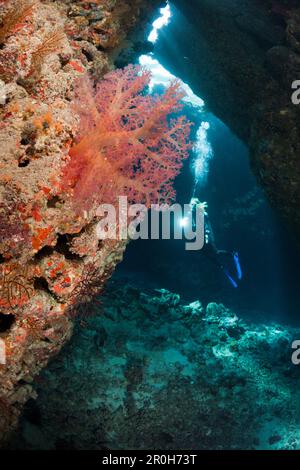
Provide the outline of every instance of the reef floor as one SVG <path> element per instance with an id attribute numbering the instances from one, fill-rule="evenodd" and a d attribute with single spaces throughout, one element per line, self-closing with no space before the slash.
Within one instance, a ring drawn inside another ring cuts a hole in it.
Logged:
<path id="1" fill-rule="evenodd" d="M 26 406 L 19 428 L 8 446 L 14 449 L 147 449 L 155 450 L 190 449 L 300 449 L 300 367 L 292 364 L 292 342 L 300 337 L 300 331 L 276 324 L 256 325 L 246 322 L 224 306 L 212 303 L 205 307 L 198 301 L 186 306 L 178 295 L 164 290 L 146 292 L 129 285 L 111 282 L 105 295 L 98 315 L 80 322 L 70 343 L 66 345 L 60 354 L 36 380 L 37 401 L 30 400 Z"/>

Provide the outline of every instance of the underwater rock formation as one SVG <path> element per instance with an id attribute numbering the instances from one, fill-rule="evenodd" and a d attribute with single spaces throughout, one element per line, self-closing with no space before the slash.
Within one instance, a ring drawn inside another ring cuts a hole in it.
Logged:
<path id="1" fill-rule="evenodd" d="M 299 141 L 300 123 L 300 105 L 293 104 L 291 99 L 293 92 L 292 83 L 299 79 L 300 65 L 300 47 L 299 42 L 300 20 L 299 2 L 292 0 L 189 0 L 172 0 L 171 5 L 173 15 L 172 20 L 161 33 L 155 52 L 161 63 L 191 86 L 194 92 L 204 99 L 210 110 L 231 128 L 250 147 L 252 165 L 256 175 L 274 206 L 291 223 L 299 236 L 300 232 L 300 176 L 299 165 L 300 145 Z"/>
<path id="2" fill-rule="evenodd" d="M 0 243 L 0 340 L 5 349 L 6 363 L 0 363 L 0 442 L 7 437 L 7 433 L 15 427 L 24 403 L 35 394 L 32 386 L 33 378 L 70 337 L 73 329 L 72 317 L 78 305 L 85 306 L 89 299 L 99 292 L 122 256 L 126 243 L 122 241 L 105 241 L 100 244 L 96 236 L 94 220 L 87 215 L 75 216 L 66 200 L 60 182 L 61 171 L 68 158 L 68 153 L 74 137 L 78 131 L 79 117 L 72 108 L 74 85 L 79 77 L 88 72 L 96 81 L 113 68 L 113 61 L 123 46 L 128 31 L 139 21 L 144 21 L 157 3 L 148 4 L 142 0 L 105 0 L 100 2 L 78 1 L 1 0 L 0 53 Z"/>
<path id="3" fill-rule="evenodd" d="M 102 306 L 96 317 L 88 319 L 83 327 L 79 326 L 71 340 L 61 353 L 38 378 L 34 385 L 38 395 L 37 401 L 28 403 L 18 433 L 10 443 L 10 448 L 25 449 L 252 449 L 300 449 L 300 385 L 298 369 L 291 361 L 293 340 L 299 338 L 300 330 L 274 324 L 256 325 L 244 321 L 222 304 L 210 303 L 206 307 L 198 300 L 188 305 L 176 294 L 163 290 L 145 292 L 129 285 L 111 282 L 102 300 Z"/>

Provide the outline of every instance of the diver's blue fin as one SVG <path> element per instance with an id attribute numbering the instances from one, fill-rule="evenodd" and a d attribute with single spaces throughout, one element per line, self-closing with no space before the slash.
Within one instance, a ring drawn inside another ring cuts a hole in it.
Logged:
<path id="1" fill-rule="evenodd" d="M 240 263 L 239 258 L 238 252 L 235 252 L 234 255 L 234 260 L 235 264 L 238 277 L 239 280 L 241 280 L 243 276 L 243 275 Z"/>
<path id="2" fill-rule="evenodd" d="M 233 287 L 236 288 L 238 288 L 238 285 L 236 281 L 234 280 L 226 269 L 223 269 L 223 271 Z"/>

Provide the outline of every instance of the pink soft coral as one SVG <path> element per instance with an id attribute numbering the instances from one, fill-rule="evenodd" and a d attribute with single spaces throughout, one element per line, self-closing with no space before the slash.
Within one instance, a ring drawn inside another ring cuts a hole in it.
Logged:
<path id="1" fill-rule="evenodd" d="M 117 70 L 107 74 L 94 91 L 91 82 L 86 78 L 81 80 L 77 92 L 76 109 L 81 118 L 79 135 L 75 144 L 70 151 L 70 160 L 64 170 L 63 185 L 73 187 L 73 199 L 75 207 L 88 210 L 96 203 L 115 203 L 118 196 L 126 195 L 131 203 L 143 203 L 148 206 L 153 203 L 169 203 L 176 196 L 172 184 L 181 167 L 183 159 L 188 158 L 190 125 L 184 116 L 168 120 L 169 115 L 179 111 L 183 106 L 179 103 L 183 96 L 178 82 L 173 82 L 163 95 L 150 96 L 144 92 L 151 79 L 150 73 L 136 66 L 129 66 L 123 70 Z"/>

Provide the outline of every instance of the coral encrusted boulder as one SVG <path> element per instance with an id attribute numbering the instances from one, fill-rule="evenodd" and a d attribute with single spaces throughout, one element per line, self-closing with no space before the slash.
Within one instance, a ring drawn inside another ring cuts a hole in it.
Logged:
<path id="1" fill-rule="evenodd" d="M 121 258 L 125 247 L 125 241 L 99 241 L 96 236 L 96 219 L 88 213 L 75 214 L 66 200 L 61 181 L 61 172 L 68 159 L 69 151 L 81 121 L 72 106 L 76 81 L 85 73 L 97 80 L 114 67 L 114 58 L 122 48 L 128 31 L 139 21 L 145 21 L 156 2 L 148 4 L 142 0 L 63 1 L 15 0 L 0 0 L 0 353 L 0 443 L 16 425 L 24 403 L 35 395 L 32 388 L 33 378 L 70 337 L 73 329 L 73 317 L 80 306 L 86 306 L 90 297 L 99 292 Z"/>

